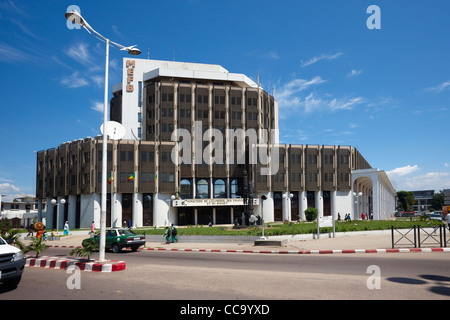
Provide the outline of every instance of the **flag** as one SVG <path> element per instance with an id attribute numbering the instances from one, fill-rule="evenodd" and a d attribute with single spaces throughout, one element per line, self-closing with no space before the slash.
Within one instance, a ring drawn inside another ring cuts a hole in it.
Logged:
<path id="1" fill-rule="evenodd" d="M 134 173 L 131 175 L 130 176 L 128 179 L 128 181 L 133 180 L 135 180 L 135 173 Z"/>
<path id="2" fill-rule="evenodd" d="M 153 183 L 155 183 L 157 179 L 157 175 L 156 173 L 154 179 Z"/>
<path id="3" fill-rule="evenodd" d="M 111 175 L 108 180 L 108 184 L 111 184 L 113 180 L 113 178 Z"/>

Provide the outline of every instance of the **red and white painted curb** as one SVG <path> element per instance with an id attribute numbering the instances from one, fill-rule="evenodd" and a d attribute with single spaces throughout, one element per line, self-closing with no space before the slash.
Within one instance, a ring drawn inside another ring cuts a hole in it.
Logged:
<path id="1" fill-rule="evenodd" d="M 173 251 L 196 252 L 213 252 L 236 253 L 252 253 L 275 254 L 340 254 L 363 253 L 399 253 L 422 252 L 450 252 L 450 248 L 421 248 L 399 249 L 355 249 L 333 250 L 245 250 L 223 249 L 191 249 L 169 248 L 141 248 L 138 250 L 166 251 Z"/>
<path id="2" fill-rule="evenodd" d="M 422 252 L 426 253 L 435 252 L 450 252 L 450 248 L 408 248 L 386 249 L 353 249 L 331 250 L 256 250 L 234 249 L 192 249 L 190 248 L 186 249 L 180 248 L 142 247 L 138 250 L 161 251 L 171 251 L 194 252 L 205 252 L 228 253 L 252 253 L 275 254 L 342 254 L 375 253 L 418 253 Z M 77 246 L 60 246 L 56 245 L 51 247 L 68 248 L 74 248 Z"/>
<path id="3" fill-rule="evenodd" d="M 126 268 L 126 264 L 124 261 L 110 260 L 102 262 L 95 260 L 92 262 L 83 262 L 77 259 L 72 258 L 68 258 L 52 257 L 45 256 L 38 258 L 26 257 L 25 267 L 39 267 L 53 269 L 67 269 L 69 266 L 74 265 L 78 267 L 83 271 L 100 272 L 111 272 L 124 270 Z"/>

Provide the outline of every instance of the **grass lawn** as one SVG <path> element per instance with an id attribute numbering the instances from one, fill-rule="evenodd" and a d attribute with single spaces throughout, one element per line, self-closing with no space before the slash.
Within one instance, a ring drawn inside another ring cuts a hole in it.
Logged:
<path id="1" fill-rule="evenodd" d="M 340 232 L 365 231 L 372 230 L 390 230 L 392 226 L 398 229 L 406 229 L 411 228 L 415 225 L 420 225 L 421 227 L 436 226 L 443 223 L 435 220 L 421 221 L 417 219 L 410 221 L 408 217 L 405 219 L 398 219 L 394 221 L 364 221 L 356 220 L 348 222 L 340 221 L 336 222 L 335 231 Z M 257 226 L 251 226 L 247 228 L 239 229 L 234 229 L 230 226 L 225 227 L 215 226 L 211 227 L 200 225 L 195 226 L 177 227 L 178 235 L 225 235 L 248 236 L 261 236 L 261 227 Z M 266 225 L 264 232 L 266 236 L 279 235 L 312 234 L 317 232 L 317 226 L 316 222 L 304 222 L 296 223 L 293 222 L 289 223 L 270 223 Z M 147 228 L 138 228 L 133 232 L 149 235 L 163 235 L 165 229 Z M 321 233 L 332 232 L 332 227 L 321 228 Z"/>

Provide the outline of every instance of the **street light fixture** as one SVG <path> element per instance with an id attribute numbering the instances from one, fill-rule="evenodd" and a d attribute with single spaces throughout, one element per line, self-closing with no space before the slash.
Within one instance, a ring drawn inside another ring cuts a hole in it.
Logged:
<path id="1" fill-rule="evenodd" d="M 135 48 L 135 45 L 126 47 L 112 41 L 102 35 L 93 29 L 81 15 L 78 11 L 74 10 L 65 13 L 66 19 L 75 23 L 79 24 L 92 35 L 106 43 L 105 83 L 104 98 L 103 121 L 103 133 L 102 166 L 102 190 L 101 205 L 100 228 L 99 261 L 105 261 L 106 230 L 106 207 L 107 203 L 106 199 L 107 175 L 107 119 L 108 86 L 109 58 L 109 45 L 113 46 L 122 51 L 126 51 L 131 55 L 135 56 L 141 53 L 140 49 Z"/>

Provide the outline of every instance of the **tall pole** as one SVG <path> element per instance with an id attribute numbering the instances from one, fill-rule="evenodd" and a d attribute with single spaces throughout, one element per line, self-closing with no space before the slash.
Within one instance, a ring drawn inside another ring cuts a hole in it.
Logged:
<path id="1" fill-rule="evenodd" d="M 100 230 L 99 261 L 105 261 L 106 232 L 106 209 L 107 203 L 106 199 L 107 185 L 107 114 L 108 110 L 107 106 L 108 100 L 108 84 L 109 62 L 109 39 L 106 39 L 106 56 L 105 79 L 104 108 L 103 113 L 103 135 L 102 158 L 102 182 L 101 203 Z"/>

